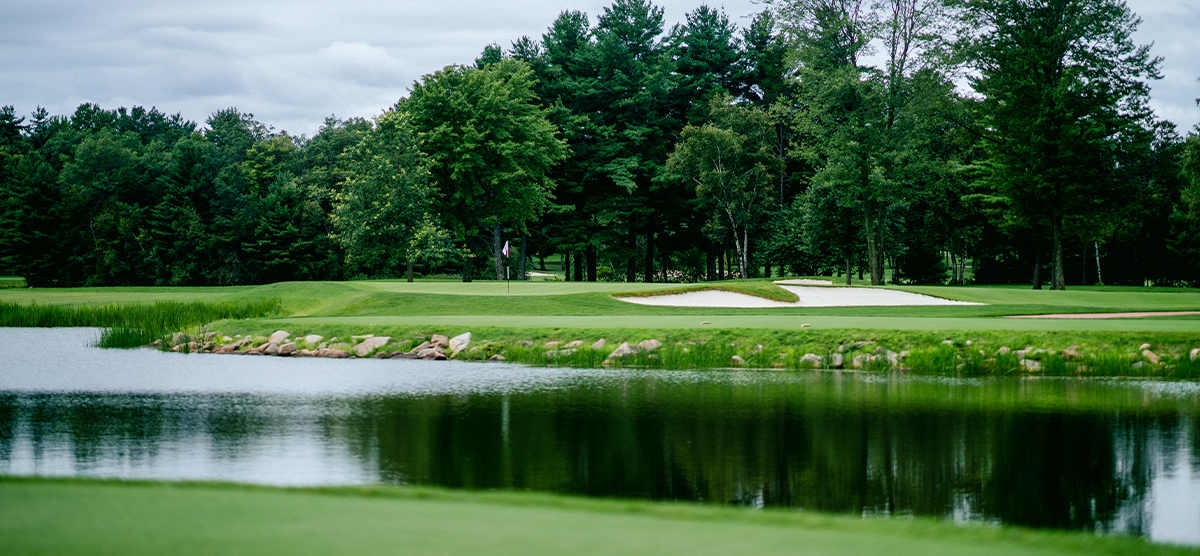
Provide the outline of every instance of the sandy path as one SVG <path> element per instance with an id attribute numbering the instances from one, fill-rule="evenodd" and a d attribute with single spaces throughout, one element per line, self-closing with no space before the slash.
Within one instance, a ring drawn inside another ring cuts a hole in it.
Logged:
<path id="1" fill-rule="evenodd" d="M 1128 318 L 1167 316 L 1200 315 L 1200 311 L 1176 311 L 1172 312 L 1136 312 L 1114 313 L 1086 313 L 1064 314 L 1019 315 L 1008 316 L 1005 318 L 1048 319 L 1105 319 Z"/>
<path id="2" fill-rule="evenodd" d="M 714 290 L 644 297 L 616 297 L 620 300 L 641 305 L 692 307 L 754 308 L 791 307 L 897 306 L 934 305 L 981 305 L 980 303 L 962 302 L 913 293 L 894 290 L 871 288 L 787 285 L 787 282 L 779 282 L 781 287 L 794 293 L 799 297 L 799 302 L 781 302 L 739 293 Z"/>

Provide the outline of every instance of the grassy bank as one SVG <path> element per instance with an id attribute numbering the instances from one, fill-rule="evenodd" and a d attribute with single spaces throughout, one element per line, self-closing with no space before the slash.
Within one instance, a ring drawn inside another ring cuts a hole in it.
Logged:
<path id="1" fill-rule="evenodd" d="M 1198 373 L 1187 352 L 1200 346 L 1200 318 L 1193 316 L 1083 320 L 1011 319 L 1005 315 L 1200 310 L 1200 293 L 1194 290 L 1106 287 L 1075 288 L 1067 291 L 1038 291 L 1016 287 L 893 287 L 901 290 L 982 304 L 973 306 L 718 308 L 644 306 L 621 301 L 615 297 L 715 288 L 771 298 L 790 293 L 767 280 L 741 280 L 699 285 L 567 282 L 481 282 L 419 281 L 297 282 L 233 288 L 108 288 L 0 290 L 0 310 L 25 316 L 0 322 L 0 326 L 113 326 L 105 345 L 139 345 L 167 330 L 192 332 L 217 319 L 251 319 L 215 324 L 222 332 L 264 337 L 277 329 L 344 337 L 375 332 L 419 342 L 415 334 L 485 332 L 491 346 L 478 355 L 503 354 L 509 361 L 589 367 L 601 364 L 608 351 L 584 349 L 549 357 L 544 342 L 605 337 L 612 345 L 655 337 L 667 345 L 659 352 L 630 358 L 626 364 L 673 368 L 727 367 L 735 354 L 752 367 L 802 369 L 799 357 L 809 353 L 829 358 L 840 345 L 869 340 L 886 350 L 910 352 L 903 367 L 914 371 L 974 375 L 1004 375 L 1028 371 L 1015 356 L 997 353 L 1000 348 L 1034 348 L 1038 373 L 1060 375 L 1123 375 L 1189 378 Z M 130 301 L 138 300 L 222 308 L 173 325 L 118 326 L 110 308 L 136 315 L 145 305 L 151 313 L 188 313 Z M 1144 361 L 1139 346 L 1149 342 L 1163 362 Z M 91 320 L 64 316 L 76 311 L 86 315 L 109 315 Z M 1060 353 L 1075 346 L 1085 357 L 1068 357 Z M 523 340 L 539 342 L 534 347 L 516 345 Z M 263 300 L 278 300 L 275 306 L 262 306 Z M 60 315 L 38 320 L 37 313 Z M 953 339 L 953 348 L 941 343 Z"/>
<path id="2" fill-rule="evenodd" d="M 897 366 L 909 372 L 959 376 L 1123 376 L 1200 379 L 1200 359 L 1191 360 L 1190 351 L 1200 347 L 1198 334 L 1162 332 L 996 331 L 830 330 L 814 329 L 788 330 L 725 328 L 679 329 L 532 327 L 477 327 L 410 325 L 334 324 L 315 319 L 285 319 L 214 322 L 212 328 L 227 336 L 250 336 L 254 339 L 245 348 L 262 344 L 274 330 L 287 330 L 294 338 L 312 334 L 347 340 L 353 336 L 367 334 L 391 337 L 392 341 L 374 352 L 408 351 L 437 333 L 451 337 L 468 331 L 473 334 L 472 347 L 454 358 L 479 362 L 500 354 L 506 361 L 533 365 L 584 368 L 646 367 L 664 369 L 730 368 L 735 355 L 743 359 L 745 368 L 797 370 L 826 366 L 834 354 L 841 354 L 847 369 L 857 355 L 871 356 L 891 351 L 906 355 Z M 664 345 L 652 351 L 606 361 L 606 357 L 622 342 L 633 344 L 649 339 L 659 340 Z M 863 363 L 862 371 L 881 371 L 893 369 L 884 358 Z M 1162 360 L 1156 363 L 1142 353 L 1145 343 Z M 807 353 L 823 357 L 822 365 L 803 358 Z M 1035 371 L 1021 364 L 1022 358 L 1038 363 Z M 590 346 L 603 337 L 607 345 L 596 350 Z"/>
<path id="3" fill-rule="evenodd" d="M 1198 554 L 1197 549 L 1154 544 L 1128 537 L 976 526 L 962 526 L 921 518 L 870 519 L 805 512 L 742 509 L 691 504 L 589 499 L 532 493 L 451 491 L 426 488 L 364 487 L 289 489 L 235 485 L 0 478 L 0 552 L 12 555 L 41 554 L 289 554 L 493 554 L 652 554 L 656 555 L 759 554 L 870 554 L 919 555 Z"/>
<path id="4" fill-rule="evenodd" d="M 197 327 L 216 320 L 257 318 L 279 315 L 282 311 L 278 299 L 259 299 L 259 300 L 235 302 L 165 301 L 137 304 L 68 305 L 22 304 L 0 301 L 0 327 L 104 327 L 99 343 L 100 347 L 136 347 L 150 343 L 176 331 Z"/>

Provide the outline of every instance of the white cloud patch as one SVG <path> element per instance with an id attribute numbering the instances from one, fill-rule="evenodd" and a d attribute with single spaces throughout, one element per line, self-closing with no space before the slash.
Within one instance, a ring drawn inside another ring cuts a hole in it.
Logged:
<path id="1" fill-rule="evenodd" d="M 538 39 L 562 10 L 586 11 L 593 22 L 609 2 L 597 0 L 567 1 L 533 0 L 514 5 L 487 0 L 396 1 L 374 0 L 215 0 L 187 3 L 152 0 L 8 0 L 0 18 L 0 104 L 12 104 L 25 114 L 40 104 L 56 114 L 69 114 L 82 102 L 96 102 L 107 108 L 135 105 L 152 106 L 201 122 L 216 110 L 230 106 L 254 113 L 263 122 L 294 133 L 313 134 L 327 115 L 373 117 L 397 101 L 419 77 L 453 63 L 470 64 L 486 45 L 494 42 L 506 47 L 524 34 Z M 1200 9 L 1193 0 L 1129 0 L 1130 7 L 1145 19 L 1136 40 L 1155 43 L 1154 53 L 1164 57 L 1165 80 L 1155 84 L 1153 107 L 1186 130 L 1200 119 L 1192 100 L 1200 95 L 1198 54 L 1200 50 Z M 720 4 L 737 24 L 749 24 L 745 17 L 763 8 L 753 0 L 731 0 Z M 701 4 L 701 0 L 663 0 L 668 27 Z"/>

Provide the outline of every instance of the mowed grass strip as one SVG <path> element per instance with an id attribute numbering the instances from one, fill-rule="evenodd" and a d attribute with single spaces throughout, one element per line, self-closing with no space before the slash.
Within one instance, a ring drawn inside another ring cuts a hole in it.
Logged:
<path id="1" fill-rule="evenodd" d="M 645 554 L 658 556 L 752 554 L 854 555 L 858 554 L 987 556 L 1093 554 L 1198 554 L 1195 548 L 1159 545 L 1128 537 L 957 525 L 926 519 L 869 519 L 804 512 L 726 508 L 691 504 L 589 499 L 517 492 L 460 492 L 422 488 L 356 487 L 316 489 L 286 489 L 235 485 L 24 479 L 0 479 L 0 553 L 8 555 L 57 554 L 86 555 L 196 554 L 317 555 L 359 554 L 498 555 L 574 555 Z"/>

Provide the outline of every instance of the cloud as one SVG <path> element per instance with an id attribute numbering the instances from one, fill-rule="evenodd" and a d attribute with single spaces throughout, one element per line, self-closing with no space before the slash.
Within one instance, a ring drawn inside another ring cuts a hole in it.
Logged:
<path id="1" fill-rule="evenodd" d="M 372 117 L 396 102 L 420 76 L 454 63 L 471 63 L 485 45 L 495 42 L 505 46 L 525 34 L 538 39 L 562 10 L 582 10 L 593 19 L 611 2 L 595 0 L 572 2 L 530 0 L 516 7 L 492 0 L 391 1 L 379 0 L 346 0 L 338 3 L 321 0 L 216 0 L 186 3 L 141 0 L 9 0 L 0 19 L 0 104 L 13 104 L 24 114 L 41 104 L 53 113 L 68 114 L 85 100 L 109 107 L 137 105 L 152 106 L 201 122 L 215 110 L 234 105 L 268 124 L 295 133 L 313 134 L 327 115 Z M 1154 52 L 1164 57 L 1165 80 L 1155 85 L 1153 107 L 1185 129 L 1200 119 L 1192 99 L 1200 95 L 1196 54 L 1200 49 L 1194 30 L 1200 28 L 1200 14 L 1190 0 L 1131 0 L 1129 5 L 1146 19 L 1136 39 L 1156 42 Z M 701 0 L 666 0 L 657 3 L 665 9 L 668 27 L 701 4 Z M 729 16 L 743 26 L 747 17 L 763 8 L 753 0 L 733 0 L 722 3 Z"/>

